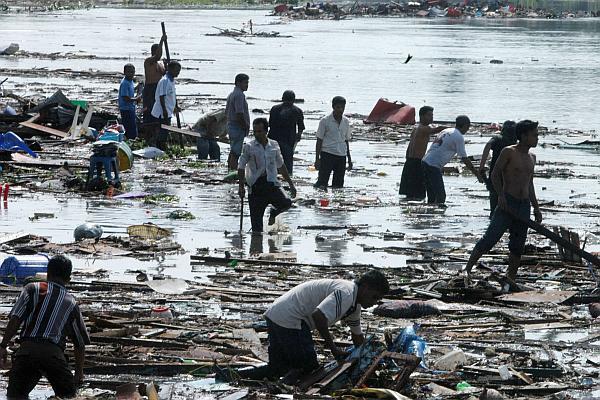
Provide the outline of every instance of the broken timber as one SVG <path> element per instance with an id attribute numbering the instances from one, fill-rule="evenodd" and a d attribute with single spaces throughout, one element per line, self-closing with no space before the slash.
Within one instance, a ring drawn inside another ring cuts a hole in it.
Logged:
<path id="1" fill-rule="evenodd" d="M 540 224 L 530 219 L 524 219 L 517 215 L 512 210 L 506 210 L 512 217 L 522 222 L 535 231 L 553 241 L 563 248 L 568 250 L 576 254 L 598 267 L 600 267 L 600 259 L 590 253 L 583 250 L 564 238 L 556 234 Z"/>
<path id="2" fill-rule="evenodd" d="M 25 121 L 20 123 L 22 126 L 41 132 L 62 138 L 65 138 L 69 135 L 65 132 L 61 131 L 60 130 L 48 127 L 42 125 L 27 121 Z"/>

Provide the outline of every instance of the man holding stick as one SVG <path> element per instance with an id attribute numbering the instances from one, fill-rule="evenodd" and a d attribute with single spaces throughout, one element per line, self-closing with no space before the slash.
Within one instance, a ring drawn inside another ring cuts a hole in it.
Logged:
<path id="1" fill-rule="evenodd" d="M 542 216 L 537 200 L 533 183 L 534 168 L 536 160 L 536 155 L 529 153 L 530 149 L 537 146 L 538 140 L 538 123 L 530 120 L 519 121 L 516 127 L 517 144 L 505 147 L 500 154 L 492 172 L 492 182 L 495 190 L 498 194 L 498 205 L 495 210 L 489 225 L 484 235 L 477 243 L 464 269 L 468 276 L 480 257 L 491 249 L 500 239 L 506 230 L 510 231 L 509 242 L 509 264 L 507 272 L 507 276 L 510 280 L 515 281 L 525 245 L 528 226 L 523 220 L 529 220 L 531 207 L 533 207 L 536 222 L 541 224 Z"/>

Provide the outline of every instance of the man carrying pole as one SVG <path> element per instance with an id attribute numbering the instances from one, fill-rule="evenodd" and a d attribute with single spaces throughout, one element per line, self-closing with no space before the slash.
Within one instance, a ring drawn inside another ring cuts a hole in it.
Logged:
<path id="1" fill-rule="evenodd" d="M 506 276 L 511 280 L 515 280 L 525 246 L 528 226 L 525 221 L 528 221 L 532 206 L 534 211 L 535 221 L 539 224 L 542 220 L 542 215 L 537 200 L 533 183 L 534 168 L 536 160 L 536 156 L 528 151 L 537 146 L 538 141 L 538 123 L 528 120 L 522 120 L 516 126 L 517 144 L 505 147 L 501 152 L 492 172 L 492 182 L 495 190 L 498 195 L 498 205 L 495 210 L 489 225 L 484 235 L 477 243 L 464 269 L 468 276 L 480 257 L 491 249 L 500 239 L 506 230 L 510 231 L 509 242 L 509 264 Z"/>

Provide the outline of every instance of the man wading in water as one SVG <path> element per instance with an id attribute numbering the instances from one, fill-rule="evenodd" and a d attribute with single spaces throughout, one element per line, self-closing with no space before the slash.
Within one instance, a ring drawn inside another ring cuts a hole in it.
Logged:
<path id="1" fill-rule="evenodd" d="M 516 127 L 516 133 L 518 144 L 509 146 L 502 150 L 492 172 L 492 182 L 498 195 L 498 203 L 486 232 L 482 238 L 477 242 L 465 268 L 468 278 L 472 268 L 483 254 L 489 251 L 500 239 L 504 233 L 508 229 L 510 233 L 509 240 L 509 265 L 506 276 L 512 281 L 516 279 L 521 257 L 524 250 L 528 227 L 522 220 L 529 219 L 532 205 L 534 210 L 535 221 L 541 223 L 542 219 L 533 184 L 533 175 L 536 158 L 534 154 L 529 153 L 530 149 L 537 146 L 538 140 L 538 123 L 529 120 L 519 121 Z M 517 215 L 520 219 L 514 218 L 511 214 Z"/>
<path id="2" fill-rule="evenodd" d="M 426 192 L 424 175 L 421 161 L 426 151 L 430 136 L 438 133 L 445 129 L 444 126 L 433 128 L 429 126 L 433 121 L 433 107 L 427 106 L 422 106 L 419 111 L 419 122 L 413 129 L 408 147 L 406 153 L 406 161 L 402 173 L 399 194 L 405 195 L 407 200 L 421 200 L 425 199 Z"/>

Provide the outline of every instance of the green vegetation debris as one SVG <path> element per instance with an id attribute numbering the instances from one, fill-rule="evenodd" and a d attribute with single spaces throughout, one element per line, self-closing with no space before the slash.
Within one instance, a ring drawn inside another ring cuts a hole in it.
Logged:
<path id="1" fill-rule="evenodd" d="M 168 214 L 168 218 L 170 219 L 185 220 L 191 220 L 195 219 L 195 217 L 191 212 L 184 210 L 174 210 Z"/>
<path id="2" fill-rule="evenodd" d="M 162 193 L 158 193 L 160 194 L 155 194 L 147 196 L 144 199 L 144 204 L 154 204 L 156 205 L 160 203 L 172 203 L 180 201 L 178 196 Z"/>

